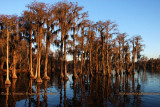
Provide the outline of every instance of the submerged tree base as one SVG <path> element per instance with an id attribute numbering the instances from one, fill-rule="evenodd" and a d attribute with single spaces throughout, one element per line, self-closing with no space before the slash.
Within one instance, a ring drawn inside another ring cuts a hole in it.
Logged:
<path id="1" fill-rule="evenodd" d="M 127 74 L 125 75 L 130 75 L 132 73 L 128 71 L 124 72 Z"/>
<path id="2" fill-rule="evenodd" d="M 73 80 L 78 78 L 78 76 L 77 75 L 73 75 L 72 78 Z"/>
<path id="3" fill-rule="evenodd" d="M 65 78 L 64 77 L 63 73 L 61 73 L 60 76 L 61 79 Z"/>
<path id="4" fill-rule="evenodd" d="M 36 80 L 37 83 L 42 83 L 42 80 L 39 76 Z"/>
<path id="5" fill-rule="evenodd" d="M 30 78 L 35 80 L 36 78 L 37 80 L 37 76 L 32 76 L 34 77 L 30 77 Z"/>
<path id="6" fill-rule="evenodd" d="M 107 74 L 102 72 L 101 75 L 103 76 L 107 76 L 105 75 Z"/>
<path id="7" fill-rule="evenodd" d="M 107 76 L 110 77 L 113 75 L 110 73 L 108 73 Z"/>
<path id="8" fill-rule="evenodd" d="M 78 76 L 82 76 L 82 72 L 81 70 L 78 74 Z"/>
<path id="9" fill-rule="evenodd" d="M 135 73 L 135 71 L 133 71 L 132 74 L 133 76 Z"/>
<path id="10" fill-rule="evenodd" d="M 5 85 L 10 85 L 11 84 L 10 80 L 6 80 L 5 83 Z"/>
<path id="11" fill-rule="evenodd" d="M 51 78 L 49 76 L 45 75 L 43 77 L 44 80 L 49 80 Z"/>
<path id="12" fill-rule="evenodd" d="M 17 75 L 15 74 L 13 74 L 12 79 L 17 79 Z"/>
<path id="13" fill-rule="evenodd" d="M 64 79 L 65 81 L 69 80 L 68 76 L 65 76 Z"/>
<path id="14" fill-rule="evenodd" d="M 35 78 L 36 79 L 34 75 L 32 74 L 30 74 L 30 78 L 34 79 Z"/>
<path id="15" fill-rule="evenodd" d="M 92 77 L 94 76 L 92 70 L 90 73 L 91 78 Z"/>

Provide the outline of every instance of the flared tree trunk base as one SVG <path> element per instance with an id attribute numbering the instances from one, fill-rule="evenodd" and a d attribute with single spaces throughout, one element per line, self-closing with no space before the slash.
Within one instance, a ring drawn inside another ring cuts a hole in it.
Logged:
<path id="1" fill-rule="evenodd" d="M 32 77 L 33 78 L 29 77 L 34 80 L 37 79 L 37 75 L 36 75 Z"/>
<path id="2" fill-rule="evenodd" d="M 30 74 L 30 78 L 34 79 L 36 77 L 32 74 Z"/>
<path id="3" fill-rule="evenodd" d="M 5 85 L 10 85 L 11 84 L 10 80 L 6 80 L 5 83 Z"/>
<path id="4" fill-rule="evenodd" d="M 92 72 L 90 73 L 90 77 L 93 77 L 94 76 Z"/>
<path id="5" fill-rule="evenodd" d="M 37 83 L 42 83 L 42 80 L 39 76 L 36 80 Z"/>
<path id="6" fill-rule="evenodd" d="M 97 70 L 95 74 L 99 74 L 99 72 Z"/>
<path id="7" fill-rule="evenodd" d="M 102 72 L 102 76 L 106 76 L 106 73 Z"/>
<path id="8" fill-rule="evenodd" d="M 35 76 L 32 78 L 30 78 L 34 80 L 38 78 Z"/>
<path id="9" fill-rule="evenodd" d="M 108 73 L 107 76 L 110 77 L 112 76 L 111 73 Z"/>
<path id="10" fill-rule="evenodd" d="M 44 75 L 42 79 L 46 80 L 50 80 L 50 77 L 46 75 Z"/>
<path id="11" fill-rule="evenodd" d="M 126 75 L 130 75 L 131 73 L 127 71 L 126 72 L 125 71 Z"/>
<path id="12" fill-rule="evenodd" d="M 119 71 L 119 75 L 122 75 L 122 73 L 123 72 Z"/>
<path id="13" fill-rule="evenodd" d="M 81 72 L 77 75 L 80 77 L 82 77 L 82 73 Z"/>
<path id="14" fill-rule="evenodd" d="M 135 71 L 132 71 L 133 76 L 135 73 Z"/>
<path id="15" fill-rule="evenodd" d="M 17 75 L 15 74 L 13 74 L 12 79 L 17 79 Z"/>
<path id="16" fill-rule="evenodd" d="M 77 75 L 73 75 L 72 78 L 74 80 L 78 78 L 78 76 Z"/>
<path id="17" fill-rule="evenodd" d="M 119 72 L 116 72 L 115 75 L 116 77 L 119 76 Z"/>
<path id="18" fill-rule="evenodd" d="M 66 75 L 65 74 L 64 79 L 65 81 L 69 80 L 68 76 Z"/>
<path id="19" fill-rule="evenodd" d="M 63 73 L 60 74 L 60 79 L 63 79 L 64 77 Z"/>

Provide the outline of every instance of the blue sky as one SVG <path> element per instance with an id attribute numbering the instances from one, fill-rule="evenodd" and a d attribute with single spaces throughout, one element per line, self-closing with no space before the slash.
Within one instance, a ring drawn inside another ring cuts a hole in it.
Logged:
<path id="1" fill-rule="evenodd" d="M 160 53 L 160 0 L 67 0 L 73 2 L 78 2 L 79 6 L 84 6 L 84 11 L 88 11 L 89 15 L 89 19 L 96 22 L 96 21 L 103 20 L 101 21 L 110 20 L 115 22 L 118 24 L 118 28 L 121 33 L 122 33 L 126 32 L 129 36 L 130 37 L 138 35 L 141 35 L 143 39 L 143 44 L 145 44 L 145 48 L 143 54 L 150 58 L 155 58 L 159 57 Z M 0 0 L 0 14 L 14 14 L 21 15 L 22 11 L 26 9 L 25 6 L 26 5 L 32 2 L 34 0 Z M 38 0 L 36 1 L 48 3 L 53 3 L 53 4 L 61 0 Z"/>

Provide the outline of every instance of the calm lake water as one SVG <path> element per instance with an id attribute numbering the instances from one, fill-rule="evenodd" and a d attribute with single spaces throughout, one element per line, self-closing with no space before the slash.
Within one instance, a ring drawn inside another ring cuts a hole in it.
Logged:
<path id="1" fill-rule="evenodd" d="M 90 77 L 86 75 L 73 81 L 72 78 L 72 74 L 68 74 L 69 80 L 67 81 L 60 80 L 55 74 L 51 75 L 51 79 L 49 81 L 45 81 L 44 80 L 42 84 L 37 84 L 33 81 L 35 80 L 30 80 L 26 75 L 21 74 L 18 78 L 17 80 L 12 80 L 12 85 L 10 86 L 5 86 L 4 84 L 5 80 L 3 76 L 0 77 L 0 106 L 4 107 L 5 106 L 15 106 L 19 107 L 26 106 L 24 107 L 37 106 L 44 106 L 48 107 L 55 106 L 96 106 L 147 106 L 159 106 L 160 104 L 160 74 L 156 73 L 155 73 L 140 71 L 140 73 L 136 72 L 134 76 L 130 75 L 131 76 L 122 75 L 118 77 L 112 77 L 110 78 L 99 76 Z"/>

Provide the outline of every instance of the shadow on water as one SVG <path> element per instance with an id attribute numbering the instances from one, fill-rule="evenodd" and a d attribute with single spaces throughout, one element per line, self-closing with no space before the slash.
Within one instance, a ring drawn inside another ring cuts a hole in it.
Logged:
<path id="1" fill-rule="evenodd" d="M 125 75 L 113 76 L 109 78 L 104 76 L 98 75 L 90 76 L 86 74 L 77 79 L 72 80 L 72 74 L 68 74 L 69 80 L 67 81 L 57 78 L 59 77 L 55 74 L 50 75 L 51 79 L 48 81 L 44 80 L 42 84 L 36 84 L 34 80 L 30 79 L 25 75 L 20 75 L 18 79 L 12 79 L 12 84 L 9 86 L 4 85 L 4 80 L 2 75 L 0 81 L 0 106 L 4 107 L 5 106 L 29 106 L 27 107 L 36 106 L 58 106 L 62 107 L 73 106 L 125 106 L 144 106 L 159 105 L 158 99 L 160 98 L 159 92 L 160 94 L 160 77 L 159 79 L 160 74 L 151 73 L 146 71 L 136 71 L 135 75 Z"/>

